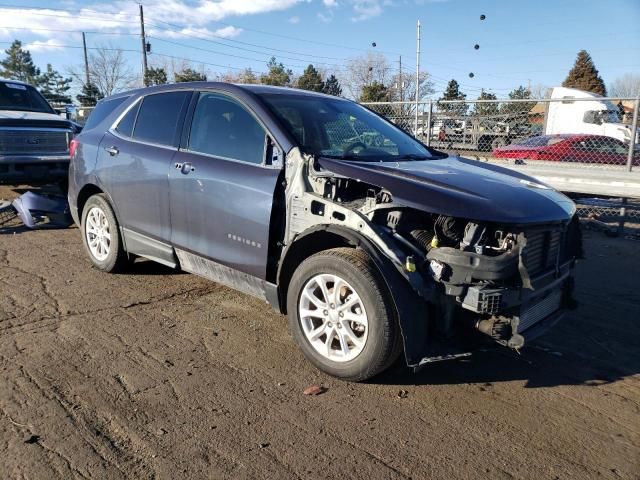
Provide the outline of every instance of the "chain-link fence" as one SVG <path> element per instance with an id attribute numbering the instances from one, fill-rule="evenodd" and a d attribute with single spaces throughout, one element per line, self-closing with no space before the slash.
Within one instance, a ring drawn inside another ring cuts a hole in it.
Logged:
<path id="1" fill-rule="evenodd" d="M 519 99 L 462 101 L 390 102 L 368 103 L 364 104 L 429 145 L 440 150 L 472 154 L 486 158 L 528 161 L 573 163 L 582 168 L 598 168 L 631 169 L 640 165 L 640 150 L 634 147 L 640 140 L 640 133 L 637 129 L 638 99 L 598 98 Z"/>
<path id="2" fill-rule="evenodd" d="M 382 115 L 426 144 L 439 150 L 497 164 L 522 171 L 539 178 L 576 197 L 580 214 L 594 226 L 605 226 L 615 232 L 619 222 L 640 225 L 640 200 L 628 200 L 640 197 L 640 133 L 638 129 L 639 99 L 626 98 L 604 98 L 595 96 L 587 98 L 506 99 L 502 100 L 399 102 L 364 103 L 367 107 Z"/>

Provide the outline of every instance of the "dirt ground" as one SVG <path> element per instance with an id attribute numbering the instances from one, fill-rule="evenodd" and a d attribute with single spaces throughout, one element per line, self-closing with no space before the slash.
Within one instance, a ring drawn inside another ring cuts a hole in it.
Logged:
<path id="1" fill-rule="evenodd" d="M 485 352 L 464 361 L 437 363 L 415 374 L 399 367 L 366 384 L 348 384 L 323 375 L 304 360 L 287 331 L 286 320 L 259 301 L 216 284 L 148 262 L 136 263 L 129 274 L 107 275 L 92 269 L 85 257 L 77 229 L 31 231 L 12 229 L 0 234 L 0 479 L 90 478 L 360 478 L 369 480 L 393 478 L 437 479 L 508 478 L 547 479 L 640 479 L 640 259 L 637 241 L 608 238 L 597 232 L 586 233 L 587 260 L 577 266 L 577 298 L 581 305 L 558 326 L 518 356 L 507 352 Z M 320 396 L 303 396 L 302 389 L 317 382 L 328 389 Z"/>

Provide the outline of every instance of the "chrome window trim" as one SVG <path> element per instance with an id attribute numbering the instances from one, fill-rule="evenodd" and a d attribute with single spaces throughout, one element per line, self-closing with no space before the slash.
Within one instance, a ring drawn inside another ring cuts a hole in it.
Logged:
<path id="1" fill-rule="evenodd" d="M 266 164 L 264 160 L 259 164 L 254 163 L 243 160 L 206 153 L 188 149 L 184 148 L 185 149 L 179 149 L 180 152 L 182 152 L 205 157 L 210 158 L 232 162 L 256 167 L 261 168 L 277 169 L 281 169 L 283 167 L 270 165 Z"/>
<path id="2" fill-rule="evenodd" d="M 193 92 L 193 90 L 185 89 L 180 89 L 170 90 L 142 95 L 129 105 L 116 119 L 108 130 L 113 136 L 122 140 L 138 144 L 160 148 L 176 152 L 178 151 L 178 147 L 141 140 L 125 136 L 116 131 L 116 127 L 127 113 L 146 98 L 152 95 L 158 95 L 166 93 L 181 92 Z M 135 132 L 135 126 L 137 122 L 137 114 L 133 129 Z"/>

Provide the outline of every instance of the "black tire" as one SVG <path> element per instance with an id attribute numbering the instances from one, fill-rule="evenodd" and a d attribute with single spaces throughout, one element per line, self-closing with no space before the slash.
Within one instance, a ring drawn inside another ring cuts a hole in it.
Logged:
<path id="1" fill-rule="evenodd" d="M 402 342 L 393 301 L 386 285 L 375 265 L 365 252 L 349 248 L 338 248 L 321 252 L 310 257 L 300 264 L 292 276 L 287 295 L 287 305 L 290 330 L 295 340 L 308 360 L 324 372 L 341 379 L 351 381 L 361 381 L 366 380 L 380 373 L 395 362 L 402 350 Z M 352 360 L 340 362 L 331 360 L 317 352 L 304 333 L 298 308 L 303 289 L 309 280 L 320 274 L 331 274 L 339 276 L 352 286 L 362 301 L 368 320 L 368 329 L 367 338 L 361 352 Z"/>
<path id="2" fill-rule="evenodd" d="M 97 194 L 90 197 L 86 202 L 82 211 L 81 226 L 81 233 L 85 249 L 93 266 L 98 269 L 107 272 L 114 273 L 123 270 L 128 263 L 127 254 L 123 247 L 123 243 L 120 234 L 119 225 L 112 209 L 104 194 Z M 109 231 L 111 238 L 108 252 L 105 258 L 97 258 L 91 250 L 88 243 L 87 234 L 87 218 L 89 214 L 94 208 L 100 209 L 104 214 L 108 223 Z"/>

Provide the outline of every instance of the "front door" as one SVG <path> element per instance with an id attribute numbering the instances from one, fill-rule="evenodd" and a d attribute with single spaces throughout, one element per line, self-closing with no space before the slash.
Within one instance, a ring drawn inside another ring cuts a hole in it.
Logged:
<path id="1" fill-rule="evenodd" d="M 187 144 L 176 154 L 169 178 L 170 206 L 172 230 L 171 243 L 176 247 L 207 258 L 215 262 L 262 279 L 266 276 L 270 222 L 275 188 L 281 169 L 266 164 L 266 156 L 268 135 L 264 127 L 246 107 L 231 96 L 215 92 L 201 92 L 196 102 Z"/>

